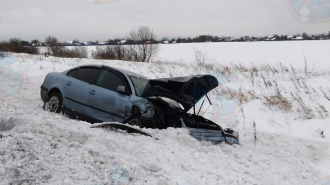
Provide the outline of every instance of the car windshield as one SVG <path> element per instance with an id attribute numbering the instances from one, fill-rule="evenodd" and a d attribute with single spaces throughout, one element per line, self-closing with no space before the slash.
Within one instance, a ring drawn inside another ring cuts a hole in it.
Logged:
<path id="1" fill-rule="evenodd" d="M 131 79 L 131 80 L 133 83 L 137 96 L 141 96 L 147 84 L 148 80 L 149 79 L 144 78 L 144 77 L 131 74 L 128 74 Z"/>

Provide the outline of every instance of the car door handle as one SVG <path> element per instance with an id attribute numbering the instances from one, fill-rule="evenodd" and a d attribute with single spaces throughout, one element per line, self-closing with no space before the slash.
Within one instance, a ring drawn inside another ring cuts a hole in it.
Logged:
<path id="1" fill-rule="evenodd" d="M 69 87 L 71 84 L 70 80 L 69 82 L 66 83 Z"/>
<path id="2" fill-rule="evenodd" d="M 90 93 L 90 94 L 94 95 L 96 93 L 95 90 L 91 90 Z"/>

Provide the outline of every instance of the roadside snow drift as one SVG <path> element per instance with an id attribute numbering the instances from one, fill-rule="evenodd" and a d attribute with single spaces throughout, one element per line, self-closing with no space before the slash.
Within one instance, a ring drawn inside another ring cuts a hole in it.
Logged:
<path id="1" fill-rule="evenodd" d="M 11 65 L 1 63 L 0 78 L 1 86 L 11 90 L 18 86 L 15 80 L 10 81 L 6 71 L 14 69 L 22 74 L 25 80 L 22 89 L 24 93 L 13 97 L 7 97 L 9 93 L 1 88 L 0 109 L 0 184 L 142 184 L 158 185 L 243 184 L 326 184 L 330 177 L 330 135 L 328 110 L 330 110 L 330 62 L 330 55 L 313 56 L 313 51 L 309 50 L 306 53 L 306 64 L 302 52 L 295 53 L 299 59 L 291 62 L 275 61 L 266 59 L 262 62 L 240 61 L 240 50 L 231 54 L 237 57 L 238 61 L 223 61 L 220 57 L 198 65 L 194 63 L 163 62 L 145 63 L 84 59 L 69 59 L 28 55 L 9 55 L 6 60 L 12 60 Z M 89 123 L 69 118 L 65 115 L 49 113 L 43 110 L 39 92 L 42 83 L 47 73 L 53 71 L 63 71 L 71 67 L 86 64 L 102 64 L 125 69 L 153 78 L 183 76 L 198 74 L 211 74 L 217 77 L 222 86 L 210 95 L 213 105 L 205 104 L 200 113 L 224 127 L 230 127 L 240 132 L 240 145 L 214 144 L 197 140 L 191 137 L 186 129 L 173 129 L 161 130 L 143 129 L 159 139 L 133 134 L 129 134 L 121 130 L 94 128 Z M 288 47 L 286 42 L 277 42 L 274 46 L 267 43 L 263 49 L 266 53 L 273 49 Z M 200 44 L 199 46 L 222 50 L 225 44 Z M 182 55 L 188 56 L 191 46 L 187 45 L 182 50 Z M 323 67 L 313 67 L 313 63 L 322 63 Z M 253 43 L 246 43 L 245 48 L 254 47 Z M 260 53 L 254 52 L 248 54 L 257 57 Z M 181 58 L 178 50 L 175 58 Z M 284 52 L 281 57 L 292 54 Z M 330 44 L 325 41 L 319 45 Z M 298 48 L 301 43 L 295 42 Z M 309 58 L 316 59 L 309 62 Z"/>

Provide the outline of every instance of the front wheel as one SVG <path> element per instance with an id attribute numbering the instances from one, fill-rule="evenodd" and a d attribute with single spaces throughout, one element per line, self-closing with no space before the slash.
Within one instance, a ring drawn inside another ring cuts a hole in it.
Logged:
<path id="1" fill-rule="evenodd" d="M 51 93 L 49 97 L 47 103 L 49 105 L 45 107 L 47 108 L 49 112 L 59 113 L 61 110 L 62 105 L 62 101 L 61 94 L 58 92 L 55 92 Z"/>
<path id="2" fill-rule="evenodd" d="M 129 118 L 126 120 L 125 119 L 125 123 L 130 125 L 133 126 L 137 126 L 141 128 L 143 127 L 143 125 L 141 119 L 141 115 L 137 115 L 133 116 Z"/>

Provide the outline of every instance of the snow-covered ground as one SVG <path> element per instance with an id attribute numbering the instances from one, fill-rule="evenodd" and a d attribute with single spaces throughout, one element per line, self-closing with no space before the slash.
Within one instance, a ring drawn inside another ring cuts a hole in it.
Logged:
<path id="1" fill-rule="evenodd" d="M 0 184 L 133 184 L 168 185 L 177 184 L 181 185 L 220 184 L 326 184 L 330 177 L 330 136 L 328 111 L 330 107 L 330 53 L 325 50 L 330 46 L 329 41 L 297 42 L 223 43 L 162 45 L 158 58 L 161 62 L 146 63 L 85 59 L 68 59 L 21 54 L 0 60 L 0 81 L 2 93 L 0 100 Z M 240 145 L 214 144 L 192 138 L 185 129 L 174 129 L 160 130 L 144 129 L 160 140 L 110 129 L 90 128 L 90 124 L 82 121 L 70 119 L 64 115 L 50 113 L 43 111 L 39 93 L 40 86 L 48 72 L 65 70 L 71 67 L 84 64 L 102 64 L 130 70 L 151 78 L 170 77 L 206 73 L 215 75 L 222 84 L 210 96 L 214 105 L 206 104 L 200 113 L 224 127 L 231 127 L 240 132 Z M 208 59 L 201 66 L 194 63 L 194 49 L 204 52 Z M 21 87 L 24 93 L 7 99 L 5 89 L 16 90 Z M 17 83 L 18 79 L 10 77 L 9 69 L 21 75 L 25 80 L 25 84 Z M 256 123 L 257 139 L 255 143 L 253 123 Z M 304 53 L 307 62 L 305 65 Z"/>

